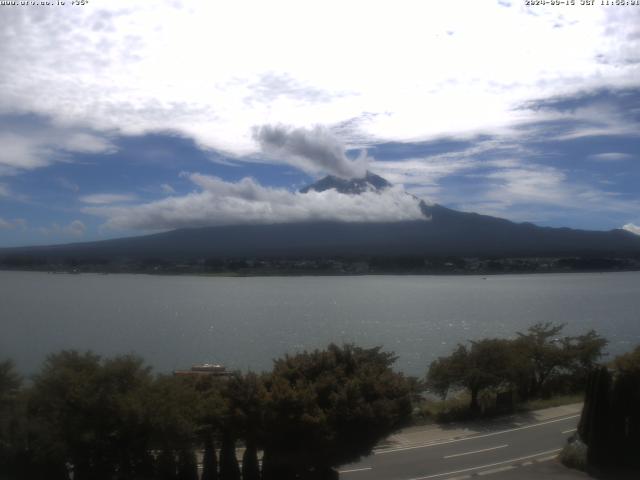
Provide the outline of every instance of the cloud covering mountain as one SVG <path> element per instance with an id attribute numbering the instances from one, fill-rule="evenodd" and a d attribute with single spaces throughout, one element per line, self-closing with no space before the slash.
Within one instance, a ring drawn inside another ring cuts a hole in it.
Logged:
<path id="1" fill-rule="evenodd" d="M 251 178 L 244 178 L 237 182 L 228 182 L 213 176 L 191 173 L 185 175 L 198 189 L 184 196 L 173 196 L 157 201 L 134 205 L 86 207 L 82 211 L 106 218 L 105 227 L 114 229 L 165 230 L 187 227 L 248 224 L 268 224 L 319 221 L 362 222 L 392 222 L 412 220 L 426 220 L 421 210 L 419 200 L 403 191 L 401 187 L 390 187 L 380 191 L 372 189 L 356 195 L 340 193 L 334 189 L 318 192 L 313 190 L 306 193 L 262 186 Z"/>

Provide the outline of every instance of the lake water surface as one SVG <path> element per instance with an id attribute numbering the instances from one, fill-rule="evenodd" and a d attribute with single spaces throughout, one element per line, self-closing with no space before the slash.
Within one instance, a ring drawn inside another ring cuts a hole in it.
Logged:
<path id="1" fill-rule="evenodd" d="M 324 346 L 330 342 L 354 342 L 363 346 L 382 345 L 399 356 L 396 366 L 409 374 L 423 375 L 431 359 L 448 353 L 459 342 L 486 337 L 509 337 L 538 321 L 566 322 L 565 334 L 577 334 L 593 328 L 610 340 L 610 352 L 621 353 L 640 343 L 640 272 L 592 274 L 558 274 L 479 276 L 396 276 L 223 278 L 217 277 L 77 274 L 73 275 L 24 272 L 0 272 L 0 358 L 12 357 L 22 373 L 35 373 L 46 354 L 63 349 L 91 350 L 106 355 L 135 352 L 160 371 L 168 371 L 201 362 L 221 362 L 231 368 L 262 370 L 270 368 L 271 360 L 287 352 Z"/>

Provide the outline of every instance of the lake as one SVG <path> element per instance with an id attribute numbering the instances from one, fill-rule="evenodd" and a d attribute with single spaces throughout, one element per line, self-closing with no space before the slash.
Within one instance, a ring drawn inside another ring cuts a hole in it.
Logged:
<path id="1" fill-rule="evenodd" d="M 238 278 L 112 274 L 59 274 L 0 271 L 0 356 L 13 358 L 21 372 L 28 374 L 37 371 L 46 354 L 63 349 L 91 350 L 106 355 L 136 352 L 158 371 L 169 371 L 202 362 L 220 362 L 233 369 L 269 370 L 272 359 L 289 352 L 325 346 L 330 342 L 353 342 L 362 346 L 382 345 L 398 354 L 397 368 L 409 374 L 423 375 L 432 359 L 450 352 L 457 342 L 486 337 L 510 337 L 538 321 L 566 322 L 565 334 L 578 334 L 593 328 L 611 341 L 609 349 L 613 354 L 627 351 L 640 342 L 640 272 L 474 276 L 253 277 Z"/>

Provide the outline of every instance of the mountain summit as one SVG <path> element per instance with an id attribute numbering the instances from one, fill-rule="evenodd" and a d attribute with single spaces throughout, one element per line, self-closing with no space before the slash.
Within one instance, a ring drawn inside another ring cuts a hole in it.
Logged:
<path id="1" fill-rule="evenodd" d="M 345 179 L 330 175 L 325 177 L 313 184 L 301 189 L 299 193 L 307 193 L 310 191 L 322 192 L 327 190 L 334 189 L 338 192 L 344 194 L 360 194 L 368 190 L 379 191 L 391 187 L 391 183 L 376 174 L 367 171 L 365 176 L 361 178 Z"/>

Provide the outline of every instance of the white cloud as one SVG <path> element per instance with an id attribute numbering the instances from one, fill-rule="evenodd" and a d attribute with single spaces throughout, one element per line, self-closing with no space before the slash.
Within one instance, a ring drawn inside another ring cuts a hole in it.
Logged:
<path id="1" fill-rule="evenodd" d="M 27 227 L 27 221 L 21 218 L 16 218 L 12 220 L 7 220 L 0 217 L 0 229 L 15 229 L 17 228 L 24 231 Z"/>
<path id="2" fill-rule="evenodd" d="M 87 207 L 82 211 L 107 218 L 106 227 L 117 229 L 164 230 L 187 227 L 257 223 L 261 224 L 328 220 L 354 222 L 398 221 L 424 219 L 418 200 L 397 187 L 390 188 L 380 192 L 371 191 L 356 195 L 345 195 L 332 190 L 321 192 L 314 191 L 304 194 L 281 189 L 265 187 L 247 177 L 236 183 L 228 182 L 216 177 L 194 173 L 185 175 L 198 187 L 197 191 L 184 196 L 167 198 L 153 202 L 124 207 L 113 206 Z"/>
<path id="3" fill-rule="evenodd" d="M 63 231 L 72 235 L 79 236 L 85 235 L 86 228 L 83 222 L 79 220 L 73 220 L 70 224 L 63 228 Z"/>
<path id="4" fill-rule="evenodd" d="M 111 204 L 124 203 L 132 201 L 136 199 L 136 196 L 131 194 L 97 193 L 99 194 L 93 194 L 85 195 L 78 198 L 83 203 L 100 205 L 107 204 Z"/>
<path id="5" fill-rule="evenodd" d="M 482 141 L 468 148 L 447 153 L 395 161 L 372 161 L 370 168 L 393 183 L 405 185 L 407 191 L 421 198 L 466 211 L 471 211 L 523 221 L 545 221 L 569 210 L 575 213 L 588 211 L 593 212 L 630 213 L 640 209 L 640 204 L 637 200 L 613 191 L 606 190 L 601 182 L 596 186 L 573 179 L 570 172 L 556 167 L 531 162 L 525 159 L 539 153 L 511 143 L 514 138 L 507 136 L 497 140 Z M 446 187 L 448 178 L 452 179 L 450 186 Z"/>
<path id="6" fill-rule="evenodd" d="M 622 228 L 627 231 L 628 231 L 637 235 L 640 235 L 640 226 L 636 225 L 632 223 L 627 223 L 629 224 L 625 224 Z"/>
<path id="7" fill-rule="evenodd" d="M 37 230 L 42 234 L 48 236 L 68 236 L 79 237 L 84 235 L 86 231 L 86 227 L 82 221 L 78 220 L 72 220 L 69 224 L 65 225 L 60 225 L 56 223 L 51 224 L 51 227 L 41 227 Z"/>
<path id="8" fill-rule="evenodd" d="M 58 161 L 66 161 L 68 153 L 110 153 L 115 151 L 115 147 L 102 137 L 87 133 L 78 133 L 69 128 L 56 126 L 30 125 L 26 127 L 22 125 L 2 125 L 3 132 L 0 132 L 0 175 L 11 174 L 24 170 L 30 170 L 46 166 Z"/>
<path id="9" fill-rule="evenodd" d="M 344 146 L 326 127 L 316 126 L 312 129 L 298 128 L 293 128 L 282 125 L 265 125 L 254 129 L 254 138 L 258 143 L 262 151 L 276 161 L 284 161 L 293 166 L 310 173 L 329 173 L 343 178 L 364 177 L 369 160 L 364 149 L 356 160 L 349 159 L 346 155 Z"/>
<path id="10" fill-rule="evenodd" d="M 604 153 L 590 155 L 589 158 L 596 161 L 609 162 L 621 161 L 626 160 L 632 158 L 632 155 L 626 153 L 612 152 Z"/>
<path id="11" fill-rule="evenodd" d="M 27 229 L 28 222 L 24 219 L 20 218 L 14 219 L 14 222 L 13 222 L 15 226 L 23 230 Z"/>
<path id="12" fill-rule="evenodd" d="M 471 171 L 484 171 L 477 176 L 484 176 L 488 173 L 521 166 L 522 162 L 516 158 L 532 153 L 526 149 L 504 138 L 479 141 L 471 146 L 460 150 L 421 157 L 390 161 L 373 160 L 370 164 L 370 169 L 382 176 L 394 184 L 404 185 L 407 191 L 421 198 L 431 201 L 438 201 L 446 204 L 456 197 L 452 189 L 445 189 L 441 188 L 441 182 L 448 177 L 464 174 Z M 480 159 L 481 155 L 489 155 L 491 159 Z"/>
<path id="13" fill-rule="evenodd" d="M 467 175 L 476 181 L 475 191 L 459 195 L 456 202 L 455 194 L 448 199 L 459 208 L 497 216 L 505 216 L 513 220 L 530 221 L 547 220 L 562 212 L 569 210 L 580 213 L 588 212 L 597 213 L 628 213 L 640 210 L 640 202 L 622 195 L 571 179 L 565 171 L 550 166 L 520 162 L 510 166 Z"/>
<path id="14" fill-rule="evenodd" d="M 255 125 L 283 123 L 297 127 L 352 124 L 352 128 L 339 130 L 346 144 L 363 141 L 428 139 L 443 135 L 464 135 L 504 129 L 518 122 L 540 120 L 552 115 L 547 111 L 514 108 L 530 100 L 585 91 L 640 85 L 640 8 L 570 8 L 513 6 L 506 8 L 493 1 L 438 2 L 437 8 L 421 0 L 409 0 L 391 9 L 388 2 L 327 0 L 309 16 L 308 5 L 294 0 L 277 2 L 219 2 L 115 0 L 90 8 L 4 8 L 0 20 L 0 113 L 37 113 L 53 119 L 57 124 L 99 131 L 133 134 L 152 131 L 176 131 L 194 138 L 202 146 L 241 155 L 258 152 L 250 130 Z M 19 168 L 34 168 L 48 160 L 37 148 L 15 144 L 16 155 Z M 77 137 L 68 148 L 101 149 L 100 141 Z M 599 128 L 619 128 L 620 123 Z"/>
<path id="15" fill-rule="evenodd" d="M 55 183 L 61 187 L 67 190 L 77 193 L 80 189 L 79 185 L 75 183 L 64 177 L 56 177 L 54 180 Z"/>
<path id="16" fill-rule="evenodd" d="M 65 138 L 63 142 L 60 143 L 59 147 L 67 151 L 79 153 L 112 153 L 115 151 L 115 147 L 111 143 L 104 139 L 87 133 L 72 133 Z"/>
<path id="17" fill-rule="evenodd" d="M 171 195 L 176 193 L 175 189 L 170 185 L 166 183 L 164 183 L 160 185 L 160 187 L 163 193 Z"/>

